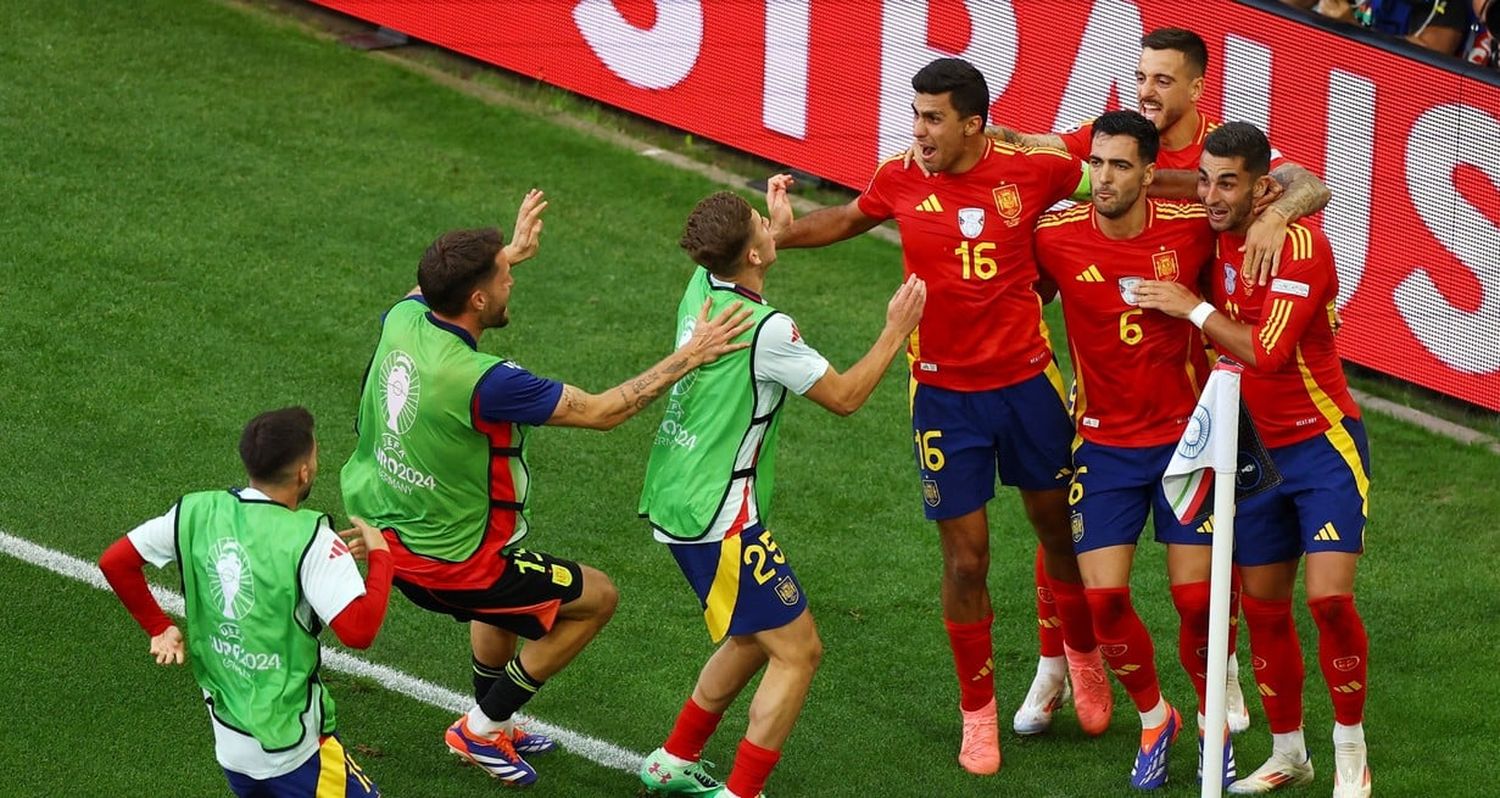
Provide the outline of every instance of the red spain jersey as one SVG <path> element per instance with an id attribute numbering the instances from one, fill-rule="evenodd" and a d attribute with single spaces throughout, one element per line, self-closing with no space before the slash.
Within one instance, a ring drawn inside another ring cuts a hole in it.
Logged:
<path id="1" fill-rule="evenodd" d="M 1157 169 L 1187 170 L 1195 173 L 1199 170 L 1203 147 L 1203 142 L 1207 135 L 1222 123 L 1199 111 L 1198 116 L 1198 125 L 1190 142 L 1180 149 L 1170 150 L 1163 148 L 1159 150 L 1155 164 Z M 1058 133 L 1070 154 L 1086 161 L 1089 157 L 1093 139 L 1092 120 L 1088 120 L 1069 130 Z M 1271 154 L 1271 169 L 1276 168 L 1286 162 L 1282 155 L 1273 146 Z"/>
<path id="2" fill-rule="evenodd" d="M 1250 284 L 1242 277 L 1243 237 L 1225 233 L 1218 236 L 1214 265 L 1207 279 L 1211 303 L 1235 320 L 1252 326 L 1257 363 L 1246 367 L 1242 380 L 1243 401 L 1266 446 L 1275 448 L 1316 437 L 1346 417 L 1359 418 L 1360 411 L 1349 392 L 1334 338 L 1338 323 L 1336 307 L 1338 280 L 1330 245 L 1322 232 L 1304 222 L 1292 223 L 1282 253 L 1280 274 L 1264 286 Z"/>
<path id="3" fill-rule="evenodd" d="M 979 162 L 966 173 L 925 175 L 916 167 L 904 169 L 899 157 L 884 161 L 857 202 L 862 213 L 875 219 L 896 219 L 900 227 L 905 271 L 926 281 L 928 296 L 923 318 L 909 340 L 908 352 L 914 378 L 920 383 L 960 391 L 984 391 L 1020 383 L 1043 372 L 1053 357 L 1034 284 L 1037 277 L 1031 241 L 1037 218 L 1051 206 L 1073 194 L 1083 178 L 1082 163 L 1061 150 L 1024 148 L 992 141 Z"/>
<path id="4" fill-rule="evenodd" d="M 1037 265 L 1059 287 L 1075 377 L 1074 419 L 1080 436 L 1091 443 L 1123 447 L 1146 447 L 1175 443 L 1183 434 L 1209 370 L 1201 334 L 1190 322 L 1135 307 L 1133 284 L 1146 279 L 1175 281 L 1196 290 L 1214 254 L 1215 236 L 1200 205 L 1148 200 L 1148 222 L 1140 234 L 1124 241 L 1108 238 L 1098 228 L 1095 207 L 1089 203 L 1042 216 L 1036 227 L 1035 246 Z"/>

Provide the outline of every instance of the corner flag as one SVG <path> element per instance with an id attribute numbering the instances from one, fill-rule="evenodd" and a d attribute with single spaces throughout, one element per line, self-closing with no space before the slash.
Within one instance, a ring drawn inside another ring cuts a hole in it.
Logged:
<path id="1" fill-rule="evenodd" d="M 1202 751 L 1201 798 L 1219 798 L 1224 787 L 1223 779 L 1214 774 L 1222 774 L 1225 749 L 1214 742 L 1215 730 L 1222 729 L 1227 738 L 1225 695 L 1227 672 L 1230 590 L 1241 419 L 1240 406 L 1240 380 L 1244 367 L 1222 357 L 1214 368 L 1190 420 L 1163 477 L 1163 489 L 1175 515 L 1184 523 L 1194 518 L 1213 495 L 1213 511 L 1209 617 L 1204 730 L 1208 737 Z"/>
<path id="2" fill-rule="evenodd" d="M 1234 474 L 1237 462 L 1239 407 L 1239 383 L 1244 367 L 1227 360 L 1219 360 L 1210 376 L 1163 477 L 1163 486 L 1166 497 L 1180 523 L 1186 524 L 1200 514 L 1213 490 L 1215 469 L 1221 473 Z"/>

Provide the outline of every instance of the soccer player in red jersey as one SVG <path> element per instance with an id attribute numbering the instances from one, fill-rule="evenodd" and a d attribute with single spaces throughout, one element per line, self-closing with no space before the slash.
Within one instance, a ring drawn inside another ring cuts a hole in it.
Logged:
<path id="1" fill-rule="evenodd" d="M 986 581 L 989 568 L 989 529 L 985 506 L 993 496 L 997 469 L 1002 482 L 1016 487 L 1046 555 L 1045 565 L 1066 637 L 1080 724 L 1089 734 L 1101 734 L 1108 724 L 1113 698 L 1096 645 L 1068 528 L 1067 487 L 1071 430 L 1062 381 L 1042 319 L 1030 242 L 1036 220 L 1048 207 L 1078 191 L 1086 176 L 1080 162 L 1063 151 L 1022 148 L 988 139 L 983 132 L 990 99 L 983 75 L 961 59 L 938 59 L 913 77 L 913 139 L 926 173 L 904 169 L 900 156 L 885 161 L 856 201 L 808 214 L 782 229 L 776 244 L 783 248 L 822 246 L 852 237 L 894 217 L 900 225 L 905 271 L 927 282 L 927 311 L 909 341 L 914 439 L 926 516 L 937 522 L 944 567 L 940 599 L 959 680 L 964 733 L 959 762 L 973 773 L 994 773 L 1000 766 L 991 638 L 993 616 Z"/>
<path id="2" fill-rule="evenodd" d="M 1354 579 L 1368 513 L 1369 454 L 1360 412 L 1348 390 L 1335 343 L 1338 282 L 1329 242 L 1319 230 L 1304 224 L 1293 225 L 1283 256 L 1281 274 L 1266 287 L 1245 279 L 1239 246 L 1252 221 L 1254 198 L 1269 189 L 1270 146 L 1261 131 L 1246 123 L 1229 123 L 1206 138 L 1198 189 L 1218 238 L 1216 258 L 1208 276 L 1209 302 L 1175 283 L 1148 281 L 1136 289 L 1141 305 L 1199 325 L 1220 351 L 1244 363 L 1243 402 L 1283 481 L 1279 486 L 1243 501 L 1236 511 L 1236 559 L 1243 581 L 1243 603 L 1260 690 L 1273 737 L 1273 756 L 1250 776 L 1231 785 L 1231 793 L 1258 793 L 1313 780 L 1313 770 L 1302 735 L 1303 663 L 1290 605 L 1300 558 L 1306 559 L 1305 586 L 1309 608 L 1319 630 L 1319 661 L 1334 706 L 1334 798 L 1363 798 L 1371 793 L 1362 720 L 1367 681 L 1368 639 L 1353 599 Z"/>
<path id="3" fill-rule="evenodd" d="M 1208 49 L 1200 35 L 1182 28 L 1161 28 L 1144 35 L 1136 76 L 1138 111 L 1156 124 L 1162 139 L 1152 194 L 1166 198 L 1195 199 L 1199 161 L 1205 136 L 1220 123 L 1198 109 L 1208 63 Z M 1284 158 L 1273 149 L 1271 173 L 1283 194 L 1271 204 L 1271 211 L 1258 216 L 1245 236 L 1246 262 L 1252 275 L 1274 274 L 1290 223 L 1324 208 L 1332 194 L 1314 173 Z M 1046 134 L 1022 134 L 1003 128 L 992 128 L 992 133 L 1016 144 L 1062 148 L 1081 158 L 1087 158 L 1092 139 L 1091 122 L 1087 121 L 1065 132 Z"/>
<path id="4" fill-rule="evenodd" d="M 1179 28 L 1161 28 L 1144 35 L 1136 74 L 1138 111 L 1156 124 L 1162 138 L 1151 193 L 1164 198 L 1197 199 L 1197 169 L 1205 136 L 1220 123 L 1198 109 L 1209 58 L 1206 43 L 1195 32 Z M 1246 273 L 1264 285 L 1266 275 L 1276 272 L 1289 223 L 1325 208 L 1332 194 L 1312 172 L 1286 159 L 1273 149 L 1271 167 L 1278 195 L 1261 199 L 1268 211 L 1258 215 L 1248 231 L 1244 242 Z M 1065 149 L 1079 158 L 1087 158 L 1092 142 L 1092 121 L 1087 121 L 1061 133 L 1023 134 L 1001 127 L 990 128 L 990 133 L 1016 144 Z M 1249 727 L 1249 717 L 1238 679 L 1237 660 L 1231 659 L 1228 674 L 1229 683 L 1228 704 L 1231 729 L 1237 733 Z M 1039 627 L 1044 655 L 1061 651 L 1047 611 L 1039 604 Z M 1039 594 L 1046 592 L 1039 580 Z"/>
<path id="5" fill-rule="evenodd" d="M 1211 536 L 1177 521 L 1160 482 L 1194 407 L 1209 369 L 1200 334 L 1189 322 L 1138 308 L 1134 289 L 1142 280 L 1155 279 L 1193 287 L 1213 257 L 1214 235 L 1203 207 L 1146 198 L 1160 137 L 1150 120 L 1133 111 L 1112 111 L 1095 120 L 1090 158 L 1092 202 L 1041 216 L 1034 239 L 1039 272 L 1060 291 L 1075 376 L 1074 414 L 1080 440 L 1074 444 L 1070 496 L 1072 535 L 1100 650 L 1140 712 L 1142 732 L 1130 778 L 1133 787 L 1152 790 L 1167 783 L 1167 754 L 1183 723 L 1178 711 L 1163 698 L 1156 672 L 1152 639 L 1131 603 L 1130 578 L 1135 549 L 1149 512 L 1157 540 L 1167 545 L 1167 566 L 1173 602 L 1180 615 L 1179 657 L 1197 692 L 1201 759 L 1208 625 Z M 1234 780 L 1233 755 L 1226 756 L 1226 784 Z"/>

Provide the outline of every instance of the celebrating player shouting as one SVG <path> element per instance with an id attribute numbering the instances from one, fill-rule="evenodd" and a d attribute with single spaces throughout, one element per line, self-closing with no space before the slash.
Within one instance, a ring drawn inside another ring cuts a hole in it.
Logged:
<path id="1" fill-rule="evenodd" d="M 994 773 L 1001 763 L 997 731 L 991 633 L 993 617 L 986 581 L 989 568 L 989 529 L 985 506 L 993 496 L 997 469 L 1001 482 L 1018 487 L 1025 510 L 1045 550 L 1045 569 L 1059 608 L 1081 727 L 1091 734 L 1103 733 L 1109 721 L 1113 698 L 1096 645 L 1069 533 L 1066 491 L 1072 430 L 1061 381 L 1041 315 L 1030 246 L 1035 221 L 1048 207 L 1078 191 L 1084 179 L 1081 162 L 1062 151 L 1026 149 L 988 139 L 983 132 L 990 99 L 984 76 L 961 59 L 939 59 L 926 66 L 913 77 L 913 142 L 927 174 L 903 168 L 899 156 L 881 164 L 867 189 L 854 202 L 808 214 L 776 237 L 780 247 L 815 247 L 847 239 L 893 217 L 900 225 L 905 271 L 927 282 L 928 308 L 907 346 L 913 377 L 912 422 L 926 515 L 937 522 L 944 565 L 940 600 L 958 675 L 964 732 L 959 762 L 973 773 Z"/>
<path id="2" fill-rule="evenodd" d="M 1198 167 L 1205 136 L 1219 124 L 1197 107 L 1203 91 L 1209 56 L 1207 46 L 1198 34 L 1182 28 L 1161 28 L 1141 37 L 1141 52 L 1136 74 L 1138 111 L 1156 124 L 1162 139 L 1152 194 L 1167 198 L 1196 199 Z M 1271 173 L 1283 194 L 1253 222 L 1244 239 L 1245 257 L 1249 272 L 1263 284 L 1262 275 L 1274 274 L 1290 223 L 1324 208 L 1332 194 L 1312 172 L 1285 159 L 1273 150 Z M 1092 138 L 1090 121 L 1057 134 L 1020 134 L 1001 127 L 992 131 L 1014 144 L 1063 148 L 1081 158 L 1087 158 Z"/>
<path id="3" fill-rule="evenodd" d="M 752 798 L 759 795 L 801 710 L 823 650 L 805 596 L 789 562 L 767 526 L 774 483 L 780 413 L 789 390 L 844 416 L 862 407 L 921 316 L 926 286 L 911 275 L 890 300 L 884 328 L 868 354 L 842 375 L 805 342 L 792 320 L 767 303 L 762 296 L 766 273 L 777 257 L 772 225 L 735 194 L 721 191 L 700 202 L 687 220 L 680 243 L 698 265 L 677 311 L 679 340 L 693 333 L 695 311 L 707 301 L 717 308 L 739 300 L 749 307 L 754 328 L 743 333 L 753 348 L 720 359 L 674 390 L 653 445 L 640 507 L 659 541 L 667 544 L 699 598 L 712 640 L 721 644 L 704 667 L 666 742 L 644 761 L 639 775 L 648 790 L 675 794 Z M 751 704 L 749 726 L 740 744 L 726 785 L 720 786 L 698 764 L 700 752 L 727 709 L 755 674 L 766 669 Z M 769 180 L 768 207 L 778 227 L 792 221 L 786 190 L 791 178 L 782 174 Z"/>
<path id="4" fill-rule="evenodd" d="M 727 342 L 744 331 L 743 314 L 733 305 L 711 320 L 701 315 L 694 331 L 673 354 L 635 378 L 599 395 L 534 375 L 510 361 L 477 350 L 483 331 L 508 325 L 513 266 L 536 253 L 545 201 L 537 190 L 523 200 L 512 244 L 503 245 L 498 228 L 443 233 L 423 254 L 418 267 L 419 288 L 386 313 L 359 404 L 357 446 L 341 472 L 345 507 L 383 529 L 393 555 L 396 585 L 414 604 L 470 624 L 476 706 L 449 726 L 444 739 L 451 751 L 513 787 L 533 783 L 538 775 L 522 755 L 551 749 L 553 741 L 517 728 L 511 717 L 588 644 L 612 616 L 618 597 L 612 581 L 596 569 L 519 546 L 529 531 L 527 441 L 533 426 L 546 425 L 609 429 L 629 419 L 690 371 L 744 345 Z M 531 641 L 515 653 L 517 635 Z"/>
<path id="5" fill-rule="evenodd" d="M 1131 777 L 1133 787 L 1151 790 L 1167 782 L 1166 754 L 1182 723 L 1177 710 L 1163 699 L 1155 670 L 1153 640 L 1132 605 L 1129 581 L 1137 542 L 1149 511 L 1157 540 L 1167 545 L 1167 565 L 1174 605 L 1180 614 L 1179 657 L 1198 693 L 1200 744 L 1204 708 L 1211 538 L 1177 522 L 1162 490 L 1161 478 L 1195 405 L 1208 369 L 1199 332 L 1188 323 L 1136 307 L 1135 285 L 1152 278 L 1194 287 L 1212 257 L 1214 238 L 1202 206 L 1147 200 L 1159 139 L 1153 123 L 1134 111 L 1113 111 L 1094 120 L 1090 158 L 1092 203 L 1041 216 L 1034 241 L 1040 273 L 1060 289 L 1075 377 L 1074 415 L 1081 442 L 1075 445 L 1070 493 L 1072 535 L 1101 652 L 1141 713 L 1142 734 Z M 1233 759 L 1225 756 L 1228 783 L 1233 777 Z"/>
<path id="6" fill-rule="evenodd" d="M 1210 303 L 1178 284 L 1152 280 L 1136 288 L 1140 304 L 1198 324 L 1220 350 L 1245 364 L 1242 386 L 1244 404 L 1283 479 L 1279 487 L 1243 501 L 1236 512 L 1236 558 L 1243 580 L 1243 603 L 1261 695 L 1273 736 L 1273 754 L 1263 766 L 1230 788 L 1234 793 L 1256 793 L 1312 781 L 1313 771 L 1302 733 L 1303 663 L 1290 605 L 1299 562 L 1305 552 L 1307 602 L 1319 631 L 1319 660 L 1334 708 L 1334 798 L 1362 798 L 1371 792 L 1362 722 L 1367 680 L 1368 639 L 1353 600 L 1354 578 L 1368 513 L 1368 448 L 1359 410 L 1349 392 L 1335 344 L 1337 280 L 1330 245 L 1321 232 L 1304 224 L 1293 225 L 1283 256 L 1281 274 L 1266 287 L 1246 279 L 1238 249 L 1254 218 L 1254 199 L 1269 189 L 1270 147 L 1263 133 L 1248 123 L 1228 123 L 1208 135 L 1200 171 L 1199 192 L 1218 238 L 1216 262 L 1209 275 Z"/>

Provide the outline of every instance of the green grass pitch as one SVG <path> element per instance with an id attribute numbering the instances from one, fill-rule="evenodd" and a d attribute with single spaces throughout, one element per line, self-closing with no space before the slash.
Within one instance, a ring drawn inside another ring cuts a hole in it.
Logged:
<path id="1" fill-rule="evenodd" d="M 0 529 L 88 559 L 137 522 L 162 512 L 184 491 L 238 484 L 237 432 L 254 411 L 301 402 L 319 417 L 323 473 L 310 505 L 341 515 L 336 471 L 353 445 L 352 412 L 381 311 L 411 286 L 419 252 L 444 228 L 510 222 L 522 192 L 540 185 L 552 199 L 540 257 L 518 269 L 511 328 L 489 333 L 483 347 L 596 391 L 633 376 L 672 345 L 672 313 L 690 268 L 674 241 L 690 205 L 718 186 L 532 116 L 488 106 L 388 64 L 214 3 L 153 0 L 119 3 L 4 2 L 0 112 Z M 829 652 L 770 790 L 773 796 L 1124 796 L 1137 723 L 1121 691 L 1114 730 L 1087 740 L 1067 712 L 1044 739 L 1003 738 L 1007 766 L 995 779 L 974 779 L 958 769 L 956 691 L 936 602 L 940 569 L 933 528 L 921 520 L 901 379 L 894 372 L 860 414 L 840 420 L 803 401 L 787 410 L 774 526 L 806 586 Z M 1369 420 L 1376 479 L 1359 602 L 1371 634 L 1370 760 L 1381 795 L 1469 795 L 1489 792 L 1500 702 L 1491 636 L 1500 613 L 1497 459 L 1378 416 Z M 188 671 L 151 665 L 143 636 L 109 594 L 0 556 L 0 673 L 4 674 L 0 794 L 223 795 L 204 714 Z M 633 513 L 657 407 L 613 433 L 548 430 L 535 435 L 534 546 L 603 567 L 624 595 L 613 625 L 528 707 L 542 718 L 641 752 L 658 744 L 710 647 L 688 586 Z M 766 291 L 837 366 L 848 366 L 873 339 L 901 269 L 897 248 L 869 238 L 818 252 L 785 253 Z M 346 739 L 389 796 L 472 796 L 498 788 L 442 750 L 447 714 L 367 682 L 331 676 Z M 1005 721 L 1028 686 L 1035 649 L 1029 582 L 1032 545 L 1013 493 L 992 504 L 999 693 Z M 468 683 L 464 628 L 417 610 L 398 597 L 370 658 L 462 691 Z M 1175 663 L 1175 626 L 1158 549 L 1144 546 L 1137 571 L 1138 607 L 1156 635 L 1165 692 L 1185 704 L 1191 689 Z M 537 796 L 633 796 L 635 777 L 562 751 L 542 760 Z M 1330 713 L 1305 609 L 1298 612 L 1308 658 L 1307 732 L 1320 777 L 1307 796 L 1330 791 Z M 1185 736 L 1172 763 L 1170 794 L 1195 794 L 1193 740 Z M 745 720 L 742 700 L 706 754 L 727 765 Z M 1249 770 L 1270 750 L 1259 707 L 1237 758 Z"/>

